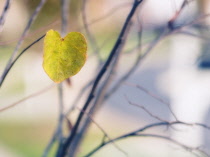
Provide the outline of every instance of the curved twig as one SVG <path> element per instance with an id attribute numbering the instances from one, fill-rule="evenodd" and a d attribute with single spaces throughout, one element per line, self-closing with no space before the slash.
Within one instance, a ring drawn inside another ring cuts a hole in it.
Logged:
<path id="1" fill-rule="evenodd" d="M 9 59 L 3 72 L 0 79 L 0 87 L 2 83 L 4 78 L 8 71 L 11 66 L 11 65 L 15 59 L 14 59 L 20 47 L 23 42 L 24 38 L 27 34 L 29 30 L 29 29 L 37 16 L 44 4 L 45 4 L 46 0 L 41 0 L 39 4 L 32 15 L 27 24 L 17 44 L 10 58 Z M 18 57 L 18 56 L 16 57 L 17 59 Z"/>
<path id="2" fill-rule="evenodd" d="M 167 140 L 175 144 L 180 146 L 189 151 L 190 150 L 196 150 L 208 156 L 207 153 L 206 153 L 198 148 L 194 148 L 188 147 L 188 146 L 178 142 L 178 141 L 175 140 L 170 138 L 170 137 L 158 135 L 150 134 L 142 134 L 141 132 L 145 131 L 152 128 L 162 126 L 169 126 L 178 124 L 187 125 L 191 125 L 189 126 L 195 125 L 206 128 L 210 129 L 205 124 L 203 127 L 203 125 L 195 123 L 189 124 L 191 123 L 186 123 L 179 121 L 175 121 L 173 122 L 162 122 L 150 124 L 143 127 L 134 131 L 128 133 L 113 139 L 111 140 L 113 141 L 108 141 L 103 143 L 99 145 L 94 149 L 86 155 L 83 157 L 89 157 L 94 154 L 103 147 L 113 142 L 125 139 L 126 138 L 137 136 L 140 136 L 155 137 Z"/>
<path id="3" fill-rule="evenodd" d="M 3 74 L 0 79 L 0 87 L 1 87 L 8 73 L 16 62 L 22 55 L 23 53 L 31 47 L 38 42 L 43 38 L 45 37 L 45 34 L 43 35 L 39 38 L 33 42 L 28 46 L 16 57 L 14 61 L 12 61 L 10 65 L 9 65 L 7 69 L 6 68 Z"/>

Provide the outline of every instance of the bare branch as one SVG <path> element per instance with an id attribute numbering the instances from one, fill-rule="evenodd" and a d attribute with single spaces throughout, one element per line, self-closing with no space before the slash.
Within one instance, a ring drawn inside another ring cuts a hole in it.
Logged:
<path id="1" fill-rule="evenodd" d="M 58 135 L 59 144 L 61 144 L 63 140 L 63 129 L 62 129 L 64 117 L 64 109 L 63 94 L 63 85 L 61 82 L 58 86 L 57 84 L 58 88 L 59 98 L 59 106 L 58 104 L 59 108 L 59 113 L 58 124 L 57 137 Z"/>
<path id="2" fill-rule="evenodd" d="M 97 57 L 99 61 L 99 64 L 103 63 L 102 62 L 102 58 L 100 56 L 98 43 L 97 43 L 95 38 L 91 32 L 89 28 L 89 26 L 87 20 L 87 14 L 86 10 L 87 0 L 83 0 L 82 7 L 82 20 L 84 24 L 84 28 L 88 38 L 90 40 L 91 46 L 92 46 L 94 50 L 93 50 Z"/>
<path id="3" fill-rule="evenodd" d="M 11 66 L 11 65 L 15 59 L 15 55 L 16 56 L 19 49 L 24 40 L 24 38 L 27 34 L 32 24 L 40 11 L 44 4 L 45 4 L 46 0 L 41 0 L 39 4 L 32 15 L 27 24 L 17 44 L 10 58 L 9 59 L 3 72 L 0 79 L 0 87 L 2 83 L 4 78 L 5 78 L 5 76 L 8 72 Z"/>
<path id="4" fill-rule="evenodd" d="M 134 4 L 130 2 L 128 3 L 124 3 L 115 7 L 111 8 L 109 12 L 106 12 L 108 13 L 98 18 L 91 20 L 88 24 L 87 22 L 87 26 L 89 26 L 89 27 L 94 24 L 101 21 L 106 19 L 106 18 L 110 17 L 117 11 L 123 7 L 129 7 L 127 6 L 131 7 L 128 5 L 130 5 Z M 85 5 L 84 3 L 83 5 Z M 83 29 L 82 27 L 81 29 Z"/>
<path id="5" fill-rule="evenodd" d="M 62 23 L 61 28 L 62 26 L 61 31 L 61 35 L 64 36 L 65 36 L 68 31 L 68 22 L 69 8 L 69 1 L 71 0 L 61 0 L 61 8 L 62 6 L 61 13 Z"/>
<path id="6" fill-rule="evenodd" d="M 168 108 L 171 113 L 176 120 L 178 121 L 178 119 L 174 112 L 173 112 L 170 104 L 164 100 L 159 96 L 155 94 L 143 87 L 139 85 L 135 85 L 130 83 L 126 83 L 126 84 L 136 87 L 150 96 L 163 104 L 165 104 Z"/>
<path id="7" fill-rule="evenodd" d="M 60 20 L 56 19 L 58 20 L 53 20 L 53 21 L 49 23 L 44 26 L 43 26 L 37 30 L 31 31 L 28 33 L 27 34 L 24 38 L 24 40 L 26 39 L 30 39 L 30 37 L 34 38 L 34 34 L 35 35 L 44 31 L 50 27 L 51 28 L 54 26 L 58 25 L 59 23 L 60 25 Z M 17 41 L 18 41 L 19 37 L 18 38 L 16 37 L 12 39 L 7 41 L 2 41 L 0 42 L 0 46 L 4 45 L 3 46 L 11 44 Z"/>
<path id="8" fill-rule="evenodd" d="M 130 77 L 136 70 L 139 66 L 141 62 L 151 51 L 160 41 L 168 35 L 169 34 L 165 32 L 165 29 L 163 32 L 150 43 L 148 47 L 144 53 L 145 54 L 139 54 L 135 62 L 131 68 L 124 74 L 112 88 L 110 91 L 111 92 L 108 92 L 106 96 L 105 96 L 107 100 L 113 93 L 115 93 L 122 83 Z"/>
<path id="9" fill-rule="evenodd" d="M 195 125 L 200 126 L 206 128 L 206 125 L 204 125 L 204 126 L 200 124 L 198 125 L 195 123 L 186 123 L 179 121 L 175 121 L 173 122 L 162 122 L 150 124 L 143 127 L 134 131 L 128 133 L 113 139 L 111 140 L 113 141 L 117 141 L 125 139 L 131 137 L 139 136 L 140 137 L 146 136 L 151 137 L 155 137 L 167 140 L 189 151 L 193 151 L 195 150 L 207 156 L 209 156 L 208 154 L 203 151 L 198 148 L 200 147 L 193 148 L 183 144 L 169 137 L 159 135 L 147 134 L 140 133 L 149 129 L 151 129 L 156 127 L 165 126 L 170 126 L 179 124 L 184 125 L 191 125 L 189 126 Z M 98 151 L 103 147 L 112 142 L 110 140 L 99 145 L 89 153 L 84 157 L 88 157 L 92 155 Z M 208 129 L 210 128 L 208 127 L 207 127 Z"/>
<path id="10" fill-rule="evenodd" d="M 168 24 L 168 28 L 172 30 L 175 28 L 174 24 L 177 19 L 180 15 L 181 13 L 187 5 L 188 4 L 194 0 L 188 1 L 190 0 L 184 0 L 180 8 L 169 21 Z"/>
<path id="11" fill-rule="evenodd" d="M 0 32 L 2 32 L 4 23 L 5 21 L 6 14 L 7 14 L 10 7 L 10 5 L 12 1 L 13 0 L 6 0 L 5 5 L 0 17 Z"/>
<path id="12" fill-rule="evenodd" d="M 91 115 L 92 114 L 90 114 L 86 112 L 83 113 L 88 116 L 88 117 L 91 121 L 93 123 L 101 130 L 99 131 L 103 131 L 101 132 L 105 135 L 103 136 L 105 137 L 110 141 L 112 141 L 112 139 L 104 129 L 97 123 Z M 128 156 L 128 154 L 123 150 L 113 141 L 114 142 L 111 142 L 116 148 L 126 156 Z M 76 107 L 80 112 L 84 112 L 82 110 L 77 107 Z M 101 141 L 105 141 L 105 139 L 104 137 L 103 140 Z"/>
<path id="13" fill-rule="evenodd" d="M 125 97 L 129 104 L 137 107 L 142 109 L 143 110 L 152 117 L 158 120 L 164 122 L 168 122 L 164 120 L 150 112 L 149 110 L 142 105 L 131 102 L 125 94 Z"/>
<path id="14" fill-rule="evenodd" d="M 15 59 L 15 60 L 11 62 L 11 65 L 10 63 L 7 69 L 6 68 L 0 79 L 0 87 L 1 87 L 8 73 L 16 62 L 26 50 L 27 50 L 42 39 L 43 38 L 45 37 L 45 34 L 43 35 L 39 38 L 33 42 L 22 51 L 21 52 Z"/>
<path id="15" fill-rule="evenodd" d="M 181 147 L 187 151 L 191 153 L 195 156 L 198 157 L 202 157 L 196 153 L 201 153 L 206 156 L 208 157 L 209 155 L 198 147 L 190 147 L 175 140 L 169 137 L 160 135 L 152 134 L 137 134 L 132 136 L 143 137 L 148 137 L 157 138 L 161 139 L 166 140 Z"/>
<path id="16" fill-rule="evenodd" d="M 53 85 L 49 85 L 51 86 L 45 87 L 45 88 L 41 90 L 26 97 L 16 102 L 6 106 L 0 108 L 0 112 L 4 111 L 13 107 L 14 107 L 19 104 L 31 98 L 33 98 L 42 94 L 49 90 L 53 87 L 55 86 Z"/>
<path id="17" fill-rule="evenodd" d="M 51 149 L 53 145 L 56 141 L 57 135 L 57 129 L 53 134 L 50 141 L 49 142 L 46 147 L 43 153 L 42 157 L 47 157 L 48 156 Z"/>
<path id="18" fill-rule="evenodd" d="M 111 82 L 114 75 L 113 74 L 115 73 L 117 65 L 121 55 L 120 54 L 120 53 L 122 50 L 126 41 L 128 35 L 130 31 L 131 25 L 130 25 L 125 34 L 125 36 L 124 40 L 121 45 L 117 51 L 116 55 L 114 57 L 109 69 L 108 68 L 106 77 L 102 83 L 102 84 L 99 88 L 96 93 L 96 97 L 94 100 L 93 104 L 91 104 L 91 107 L 88 112 L 90 116 L 91 115 L 95 115 L 96 112 L 102 107 L 104 99 L 105 93 L 106 93 L 109 86 Z M 89 126 L 91 121 L 90 120 L 86 118 L 87 119 L 84 119 L 78 132 L 74 140 L 71 148 L 69 152 L 70 156 L 74 156 L 76 154 L 74 154 L 79 146 L 84 136 L 87 131 L 88 127 Z"/>
<path id="19" fill-rule="evenodd" d="M 179 31 L 178 33 L 185 35 L 187 35 L 193 37 L 198 38 L 205 41 L 209 41 L 210 39 L 210 38 L 203 35 L 196 34 L 188 31 Z"/>
<path id="20" fill-rule="evenodd" d="M 126 20 L 119 36 L 114 47 L 113 48 L 106 62 L 97 76 L 90 93 L 85 104 L 84 105 L 82 111 L 86 111 L 89 106 L 89 105 L 94 97 L 96 89 L 97 89 L 99 83 L 106 72 L 107 70 L 120 45 L 122 44 L 122 39 L 123 39 L 128 26 L 138 6 L 143 0 L 142 1 L 134 3 L 132 8 Z M 78 117 L 73 129 L 71 133 L 65 142 L 62 148 L 58 150 L 57 155 L 55 156 L 60 157 L 64 157 L 75 136 L 80 125 L 82 119 L 83 119 L 84 114 L 85 113 L 81 112 Z"/>
<path id="21" fill-rule="evenodd" d="M 80 92 L 75 99 L 72 104 L 73 104 L 67 111 L 65 114 L 67 116 L 75 109 L 79 101 L 84 94 L 87 89 L 93 84 L 93 80 L 92 80 L 86 84 L 80 91 Z"/>
<path id="22" fill-rule="evenodd" d="M 64 112 L 64 105 L 63 88 L 63 83 L 62 81 L 59 85 L 58 83 L 59 102 L 58 106 L 59 108 L 59 114 L 57 128 L 54 135 L 51 140 L 48 146 L 50 150 L 50 147 L 54 141 L 55 137 L 57 137 L 58 143 L 58 149 L 62 146 L 64 138 L 63 131 L 63 122 L 65 117 Z M 69 4 L 69 0 L 61 0 L 61 17 L 62 21 L 61 26 L 61 36 L 65 36 L 67 34 L 68 22 Z M 46 151 L 45 152 L 46 154 Z"/>

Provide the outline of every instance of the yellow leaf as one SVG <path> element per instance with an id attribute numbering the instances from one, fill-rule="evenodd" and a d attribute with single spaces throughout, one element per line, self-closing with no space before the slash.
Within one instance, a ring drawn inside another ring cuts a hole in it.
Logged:
<path id="1" fill-rule="evenodd" d="M 46 35 L 44 41 L 44 52 L 43 67 L 45 71 L 48 75 L 54 82 L 59 83 L 68 78 L 78 73 L 81 69 L 86 61 L 87 45 L 85 38 L 81 33 L 77 32 L 71 32 L 66 35 L 66 37 L 62 38 L 61 38 L 59 33 L 58 32 L 53 30 L 49 30 Z"/>

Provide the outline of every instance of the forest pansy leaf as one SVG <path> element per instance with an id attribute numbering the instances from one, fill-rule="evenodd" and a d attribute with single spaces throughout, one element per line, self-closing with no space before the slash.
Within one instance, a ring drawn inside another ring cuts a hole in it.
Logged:
<path id="1" fill-rule="evenodd" d="M 84 37 L 81 33 L 77 32 L 71 32 L 67 34 L 64 38 L 61 38 L 60 34 L 56 31 L 52 30 L 49 30 L 46 35 L 44 41 L 44 52 L 43 67 L 48 76 L 54 81 L 54 82 L 59 83 L 68 78 L 78 73 L 81 69 L 86 61 L 87 45 L 86 41 Z"/>

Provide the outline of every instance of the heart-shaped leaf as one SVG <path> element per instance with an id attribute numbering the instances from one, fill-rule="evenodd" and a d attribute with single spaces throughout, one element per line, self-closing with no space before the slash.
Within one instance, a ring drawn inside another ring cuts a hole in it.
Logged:
<path id="1" fill-rule="evenodd" d="M 57 83 L 61 82 L 66 79 L 78 73 L 83 66 L 86 60 L 87 45 L 86 41 L 84 37 L 81 33 L 77 32 L 71 32 L 66 35 L 66 37 L 62 38 L 61 38 L 59 33 L 58 32 L 53 30 L 49 30 L 46 35 L 44 41 L 44 54 L 43 67 L 45 71 L 52 80 Z"/>

